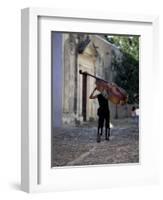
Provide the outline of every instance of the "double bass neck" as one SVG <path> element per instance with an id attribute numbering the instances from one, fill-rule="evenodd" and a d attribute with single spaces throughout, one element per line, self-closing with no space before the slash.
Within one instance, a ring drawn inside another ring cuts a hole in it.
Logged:
<path id="1" fill-rule="evenodd" d="M 83 75 L 87 75 L 94 78 L 98 80 L 100 80 L 106 83 L 110 83 L 109 82 L 103 79 L 88 73 L 88 72 L 85 71 L 84 73 L 82 70 L 79 70 L 79 73 Z"/>

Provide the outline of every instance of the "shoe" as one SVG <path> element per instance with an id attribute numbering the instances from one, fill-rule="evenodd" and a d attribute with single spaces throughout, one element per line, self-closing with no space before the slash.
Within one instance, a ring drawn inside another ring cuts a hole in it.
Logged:
<path id="1" fill-rule="evenodd" d="M 110 140 L 109 137 L 105 137 L 105 140 L 109 141 Z"/>

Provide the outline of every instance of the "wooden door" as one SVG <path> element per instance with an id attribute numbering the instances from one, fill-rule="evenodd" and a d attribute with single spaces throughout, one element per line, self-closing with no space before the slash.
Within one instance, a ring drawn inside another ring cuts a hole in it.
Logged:
<path id="1" fill-rule="evenodd" d="M 82 87 L 83 85 L 82 90 L 82 109 L 83 121 L 86 121 L 87 117 L 87 75 L 83 75 L 82 82 Z"/>

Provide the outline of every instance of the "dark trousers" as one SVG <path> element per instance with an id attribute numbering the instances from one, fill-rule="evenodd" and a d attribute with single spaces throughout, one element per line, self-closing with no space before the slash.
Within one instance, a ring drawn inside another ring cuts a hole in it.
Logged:
<path id="1" fill-rule="evenodd" d="M 100 142 L 101 138 L 100 137 L 103 133 L 103 129 L 105 125 L 105 139 L 108 140 L 109 140 L 110 134 L 110 112 L 105 110 L 105 111 L 100 110 L 100 112 L 98 109 L 98 117 L 99 115 L 98 121 L 98 125 L 97 138 L 97 142 Z"/>

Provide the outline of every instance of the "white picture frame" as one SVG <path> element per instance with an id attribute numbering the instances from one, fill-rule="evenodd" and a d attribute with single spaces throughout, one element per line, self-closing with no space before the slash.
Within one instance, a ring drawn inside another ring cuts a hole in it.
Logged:
<path id="1" fill-rule="evenodd" d="M 153 184 L 158 183 L 159 176 L 158 171 L 158 136 L 159 131 L 154 132 L 157 128 L 157 117 L 155 113 L 155 109 L 151 108 L 151 104 L 157 104 L 155 98 L 151 96 L 150 88 L 156 88 L 157 85 L 158 59 L 158 16 L 146 16 L 111 13 L 96 12 L 90 11 L 90 12 L 59 10 L 43 8 L 26 8 L 22 10 L 22 39 L 22 58 L 21 63 L 22 67 L 22 71 L 21 75 L 22 79 L 22 109 L 22 122 L 21 130 L 22 134 L 21 145 L 21 184 L 22 190 L 27 192 L 68 190 L 75 189 L 86 189 L 105 188 L 117 186 L 134 185 Z M 50 31 L 60 31 L 99 32 L 111 32 L 107 25 L 112 26 L 112 33 L 135 34 L 140 34 L 142 37 L 140 54 L 144 55 L 140 59 L 140 81 L 141 107 L 140 111 L 141 115 L 140 126 L 141 143 L 140 148 L 140 163 L 136 165 L 119 165 L 88 167 L 71 167 L 56 169 L 52 169 L 50 163 L 50 130 L 51 126 L 50 121 L 51 120 L 50 105 L 51 98 L 50 87 L 51 68 L 50 59 L 51 50 L 50 46 Z M 149 116 L 149 107 L 152 117 Z M 48 133 L 46 138 L 45 132 Z M 45 51 L 41 47 L 44 46 Z M 144 75 L 148 72 L 148 76 Z M 151 84 L 151 77 L 153 81 Z M 158 94 L 156 89 L 156 95 Z"/>

